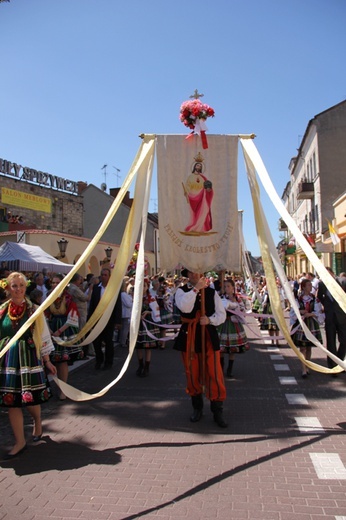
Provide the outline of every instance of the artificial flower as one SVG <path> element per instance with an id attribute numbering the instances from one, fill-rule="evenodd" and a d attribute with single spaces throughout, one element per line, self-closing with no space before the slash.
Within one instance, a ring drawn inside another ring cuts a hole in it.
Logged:
<path id="1" fill-rule="evenodd" d="M 205 120 L 209 117 L 214 117 L 215 113 L 213 108 L 197 99 L 194 99 L 183 102 L 180 108 L 180 120 L 183 124 L 191 129 L 194 129 L 196 125 L 196 119 L 200 119 Z"/>

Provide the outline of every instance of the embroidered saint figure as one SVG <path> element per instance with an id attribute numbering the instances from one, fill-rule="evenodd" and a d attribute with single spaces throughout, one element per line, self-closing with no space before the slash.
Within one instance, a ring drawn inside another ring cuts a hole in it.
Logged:
<path id="1" fill-rule="evenodd" d="M 188 234 L 196 234 L 198 235 L 208 233 L 212 228 L 212 221 L 211 206 L 214 194 L 211 181 L 203 174 L 203 158 L 200 153 L 194 158 L 195 160 L 191 173 L 188 177 L 185 184 L 183 183 L 184 194 L 190 207 L 190 218 L 189 223 L 184 230 Z"/>

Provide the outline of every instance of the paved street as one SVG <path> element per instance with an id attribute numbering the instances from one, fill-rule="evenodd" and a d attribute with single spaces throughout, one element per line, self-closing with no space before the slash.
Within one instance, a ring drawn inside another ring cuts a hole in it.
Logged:
<path id="1" fill-rule="evenodd" d="M 225 404 L 225 416 L 230 425 L 226 430 L 218 428 L 213 421 L 207 401 L 203 419 L 197 424 L 189 423 L 190 401 L 184 390 L 185 378 L 179 355 L 169 343 L 165 350 L 154 351 L 149 378 L 135 377 L 136 359 L 132 360 L 125 377 L 102 398 L 88 402 L 59 401 L 56 396 L 43 408 L 44 432 L 42 441 L 36 446 L 31 445 L 21 457 L 11 462 L 0 462 L 1 520 L 55 520 L 78 519 L 103 520 L 157 519 L 308 520 L 346 520 L 346 375 L 342 374 L 335 378 L 314 372 L 306 379 L 302 379 L 300 365 L 293 352 L 284 343 L 277 349 L 250 332 L 251 351 L 237 357 L 234 366 L 235 379 L 227 381 L 228 398 Z M 126 350 L 117 348 L 114 371 L 95 371 L 92 360 L 70 372 L 70 383 L 79 388 L 91 392 L 101 389 L 118 374 L 126 355 Z M 2 410 L 0 428 L 2 449 L 10 446 L 11 438 L 6 412 Z M 324 357 L 316 347 L 313 351 L 313 360 L 326 365 Z M 31 424 L 26 416 L 26 432 L 30 440 Z"/>

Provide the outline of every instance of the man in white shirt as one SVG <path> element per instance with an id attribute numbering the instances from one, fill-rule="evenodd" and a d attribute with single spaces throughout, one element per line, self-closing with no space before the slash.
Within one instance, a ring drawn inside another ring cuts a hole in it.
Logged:
<path id="1" fill-rule="evenodd" d="M 220 345 L 217 327 L 226 320 L 226 313 L 220 297 L 214 289 L 208 287 L 208 279 L 183 268 L 181 275 L 189 280 L 183 287 L 179 287 L 175 294 L 175 303 L 181 313 L 182 326 L 176 339 L 173 348 L 182 352 L 187 382 L 186 392 L 191 396 L 193 412 L 190 418 L 190 422 L 198 422 L 203 416 L 203 387 L 205 387 L 206 396 L 210 401 L 210 407 L 217 425 L 222 428 L 228 427 L 223 418 L 223 402 L 226 397 L 226 391 L 220 359 Z M 205 333 L 205 343 L 204 360 L 202 349 L 202 333 Z M 204 290 L 204 301 L 205 309 L 202 311 L 201 298 L 201 290 Z"/>
<path id="2" fill-rule="evenodd" d="M 48 290 L 45 284 L 44 283 L 44 276 L 42 272 L 39 272 L 35 274 L 33 280 L 36 286 L 34 287 L 40 290 L 43 294 L 42 298 L 42 302 L 46 299 Z"/>

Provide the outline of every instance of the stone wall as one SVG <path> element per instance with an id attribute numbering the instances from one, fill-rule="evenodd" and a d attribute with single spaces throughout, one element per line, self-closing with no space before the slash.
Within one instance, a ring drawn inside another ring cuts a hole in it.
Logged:
<path id="1" fill-rule="evenodd" d="M 43 187 L 23 181 L 0 175 L 0 218 L 2 221 L 2 231 L 5 231 L 4 226 L 10 230 L 14 229 L 13 224 L 6 222 L 5 216 L 9 211 L 13 216 L 17 215 L 23 218 L 24 223 L 20 225 L 20 229 L 43 229 L 76 235 L 77 236 L 83 236 L 83 197 L 79 195 L 75 195 L 48 188 Z M 17 191 L 28 194 L 33 197 L 44 197 L 51 200 L 51 209 L 49 213 L 39 209 L 31 209 L 23 207 L 19 205 L 7 203 L 2 200 L 2 192 L 3 188 Z"/>

